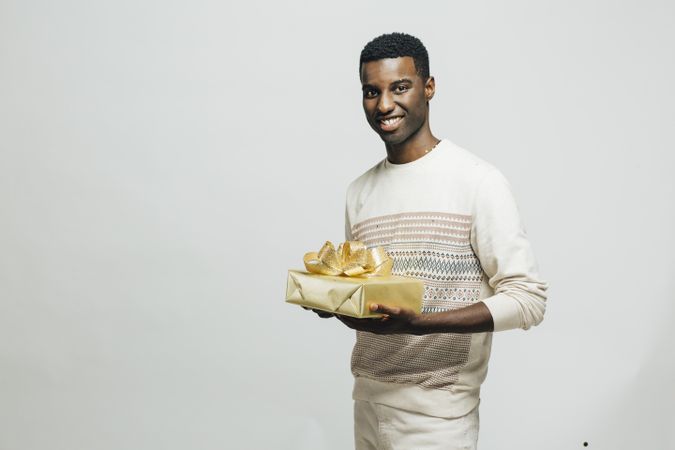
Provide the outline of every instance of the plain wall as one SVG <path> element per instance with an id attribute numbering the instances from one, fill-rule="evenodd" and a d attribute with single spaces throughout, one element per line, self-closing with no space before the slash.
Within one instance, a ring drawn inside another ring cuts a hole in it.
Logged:
<path id="1" fill-rule="evenodd" d="M 0 450 L 243 449 L 346 449 L 352 446 L 352 377 L 348 365 L 355 334 L 334 319 L 324 320 L 284 301 L 286 269 L 302 267 L 303 253 L 318 250 L 325 240 L 343 241 L 345 189 L 350 181 L 384 157 L 384 145 L 364 121 L 357 58 L 365 42 L 382 33 L 401 30 L 418 36 L 428 48 L 437 91 L 431 105 L 431 130 L 498 166 L 510 181 L 543 275 L 551 285 L 545 321 L 537 328 L 496 333 L 481 403 L 480 449 L 588 449 L 675 449 L 673 242 L 674 217 L 675 7 L 667 1 L 467 2 L 212 2 L 0 0 Z"/>

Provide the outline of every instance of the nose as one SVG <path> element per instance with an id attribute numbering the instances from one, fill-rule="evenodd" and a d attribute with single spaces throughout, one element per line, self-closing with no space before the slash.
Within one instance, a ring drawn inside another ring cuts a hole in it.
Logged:
<path id="1" fill-rule="evenodd" d="M 390 92 L 385 91 L 381 93 L 377 106 L 380 114 L 385 115 L 390 112 L 394 109 L 394 103 Z"/>

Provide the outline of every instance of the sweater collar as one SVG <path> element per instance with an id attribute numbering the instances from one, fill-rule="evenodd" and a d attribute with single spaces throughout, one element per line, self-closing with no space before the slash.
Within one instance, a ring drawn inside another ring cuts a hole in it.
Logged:
<path id="1" fill-rule="evenodd" d="M 383 165 L 386 170 L 397 171 L 416 169 L 429 166 L 432 162 L 438 158 L 440 154 L 446 151 L 449 146 L 449 140 L 442 138 L 436 147 L 428 153 L 410 162 L 401 164 L 395 164 L 390 162 L 387 157 L 384 158 Z"/>

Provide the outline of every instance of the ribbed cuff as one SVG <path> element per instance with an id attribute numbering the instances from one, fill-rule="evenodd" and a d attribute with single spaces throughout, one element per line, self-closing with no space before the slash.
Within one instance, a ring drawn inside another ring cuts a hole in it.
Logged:
<path id="1" fill-rule="evenodd" d="M 504 294 L 500 293 L 482 300 L 489 310 L 493 318 L 495 332 L 508 330 L 522 327 L 520 307 L 514 299 Z"/>

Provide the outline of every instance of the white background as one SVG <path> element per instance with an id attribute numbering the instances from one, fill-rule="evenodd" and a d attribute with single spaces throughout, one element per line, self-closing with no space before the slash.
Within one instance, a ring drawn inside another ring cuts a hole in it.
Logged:
<path id="1" fill-rule="evenodd" d="M 346 184 L 385 156 L 383 144 L 366 124 L 360 101 L 357 58 L 365 42 L 384 32 L 403 31 L 420 37 L 428 49 L 438 90 L 431 106 L 431 129 L 498 166 L 510 181 L 543 275 L 551 285 L 545 321 L 537 328 L 496 333 L 489 373 L 481 395 L 480 449 L 584 449 L 674 449 L 674 242 L 675 7 L 668 1 L 355 2 L 213 2 L 0 0 L 0 450 L 195 449 L 348 449 L 353 445 L 350 358 L 354 332 L 283 301 L 287 268 L 301 268 L 303 253 L 342 239 Z"/>

